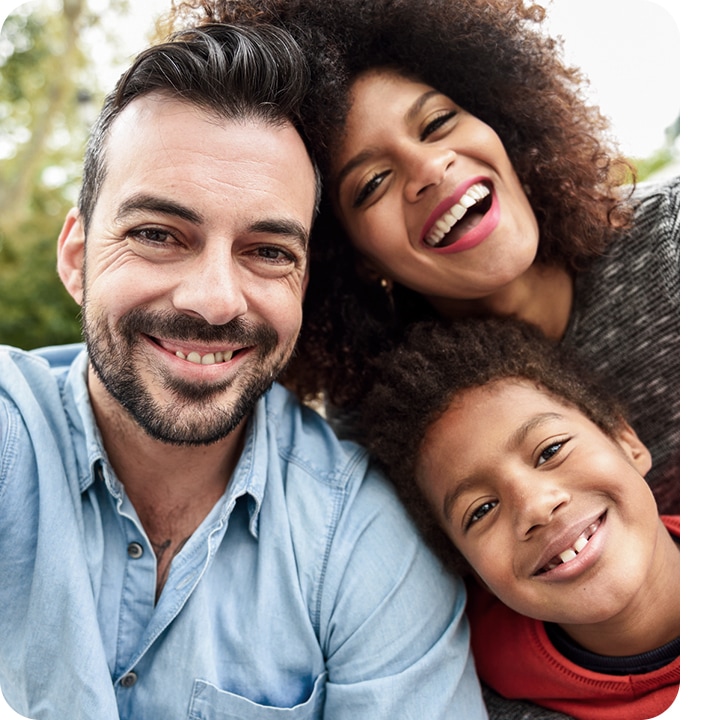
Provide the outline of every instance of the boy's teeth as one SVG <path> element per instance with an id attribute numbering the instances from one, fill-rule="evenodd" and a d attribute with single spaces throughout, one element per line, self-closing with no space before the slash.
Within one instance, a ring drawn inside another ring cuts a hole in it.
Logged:
<path id="1" fill-rule="evenodd" d="M 558 557 L 565 563 L 573 559 L 588 543 L 588 540 L 583 533 L 573 545 L 572 547 L 560 553 Z"/>
<path id="2" fill-rule="evenodd" d="M 588 543 L 587 539 L 583 534 L 576 542 L 573 546 L 573 548 L 578 554 Z"/>

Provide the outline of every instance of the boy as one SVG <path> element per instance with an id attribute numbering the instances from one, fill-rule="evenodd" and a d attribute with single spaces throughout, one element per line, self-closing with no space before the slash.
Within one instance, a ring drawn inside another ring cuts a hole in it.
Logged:
<path id="1" fill-rule="evenodd" d="M 421 323 L 411 330 L 400 349 L 380 362 L 382 378 L 363 406 L 370 448 L 393 481 L 410 512 L 436 552 L 458 570 L 469 565 L 479 584 L 470 579 L 469 613 L 477 668 L 481 679 L 505 697 L 524 698 L 582 720 L 643 720 L 660 714 L 674 701 L 679 685 L 679 516 L 659 518 L 655 501 L 644 477 L 651 465 L 651 455 L 624 418 L 617 404 L 605 396 L 553 345 L 531 327 L 511 320 L 472 321 L 449 324 Z"/>

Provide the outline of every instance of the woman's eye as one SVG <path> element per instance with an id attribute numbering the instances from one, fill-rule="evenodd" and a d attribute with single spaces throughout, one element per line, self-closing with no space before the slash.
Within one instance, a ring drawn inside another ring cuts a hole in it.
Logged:
<path id="1" fill-rule="evenodd" d="M 420 139 L 424 141 L 449 121 L 457 115 L 457 111 L 452 111 L 446 112 L 433 118 L 428 124 L 424 126 L 420 135 Z"/>
<path id="2" fill-rule="evenodd" d="M 374 174 L 368 182 L 363 185 L 353 202 L 353 208 L 357 208 L 362 205 L 379 186 L 388 173 L 386 172 Z"/>
<path id="3" fill-rule="evenodd" d="M 554 457 L 558 453 L 565 443 L 565 441 L 555 441 L 543 449 L 540 454 L 538 458 L 537 465 L 540 466 Z"/>
<path id="4" fill-rule="evenodd" d="M 470 515 L 467 522 L 467 528 L 482 518 L 495 507 L 498 505 L 498 501 L 494 500 L 492 501 L 488 501 L 483 503 L 474 509 Z"/>

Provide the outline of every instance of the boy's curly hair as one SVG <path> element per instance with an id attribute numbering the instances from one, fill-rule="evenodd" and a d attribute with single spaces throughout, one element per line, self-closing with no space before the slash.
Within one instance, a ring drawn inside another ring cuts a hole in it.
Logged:
<path id="1" fill-rule="evenodd" d="M 200 21 L 279 24 L 293 35 L 307 55 L 312 83 L 301 113 L 305 136 L 326 180 L 333 153 L 341 139 L 348 110 L 348 91 L 356 75 L 373 68 L 392 68 L 438 89 L 497 132 L 529 197 L 541 230 L 537 262 L 560 265 L 572 271 L 582 270 L 631 219 L 631 209 L 622 194 L 629 195 L 634 172 L 608 135 L 609 123 L 598 109 L 585 103 L 585 79 L 579 70 L 563 63 L 560 43 L 543 32 L 544 8 L 524 0 L 255 0 L 181 0 L 173 7 L 169 22 L 176 27 Z M 311 240 L 310 282 L 305 301 L 305 319 L 296 354 L 285 379 L 305 399 L 322 394 L 337 407 L 354 407 L 372 385 L 368 364 L 377 353 L 392 346 L 409 322 L 435 315 L 420 295 L 395 284 L 392 319 L 384 292 L 358 276 L 356 254 L 325 197 Z"/>
<path id="2" fill-rule="evenodd" d="M 423 441 L 430 427 L 446 411 L 454 397 L 465 390 L 509 379 L 527 380 L 562 403 L 578 409 L 610 437 L 616 437 L 624 415 L 620 404 L 604 392 L 567 353 L 562 352 L 535 327 L 523 322 L 504 319 L 454 321 L 422 321 L 410 327 L 405 337 L 393 351 L 382 354 L 374 364 L 376 383 L 362 404 L 363 439 L 380 467 L 394 484 L 402 501 L 428 543 L 449 567 L 461 573 L 468 570 L 467 564 L 440 529 L 435 514 L 417 487 L 414 477 Z"/>

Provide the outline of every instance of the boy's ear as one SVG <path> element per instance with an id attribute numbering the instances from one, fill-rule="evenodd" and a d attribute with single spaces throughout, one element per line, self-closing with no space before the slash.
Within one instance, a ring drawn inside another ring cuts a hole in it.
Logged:
<path id="1" fill-rule="evenodd" d="M 57 253 L 57 267 L 58 273 L 66 289 L 79 305 L 82 305 L 83 293 L 83 269 L 85 246 L 85 236 L 83 223 L 77 208 L 73 208 L 68 213 L 58 238 Z"/>
<path id="2" fill-rule="evenodd" d="M 616 440 L 638 472 L 644 477 L 650 469 L 652 465 L 652 457 L 649 450 L 639 438 L 633 428 L 623 419 L 620 429 L 615 436 Z"/>

